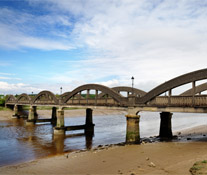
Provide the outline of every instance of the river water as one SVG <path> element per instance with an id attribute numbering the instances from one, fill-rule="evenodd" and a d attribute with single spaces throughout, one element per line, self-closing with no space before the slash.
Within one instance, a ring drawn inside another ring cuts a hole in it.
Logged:
<path id="1" fill-rule="evenodd" d="M 10 165 L 31 160 L 42 157 L 60 154 L 66 152 L 70 152 L 76 150 L 85 149 L 89 149 L 96 146 L 101 145 L 111 144 L 123 142 L 125 141 L 126 127 L 126 118 L 122 115 L 101 115 L 99 116 L 97 115 L 93 117 L 93 121 L 95 125 L 94 136 L 92 137 L 85 137 L 82 130 L 76 131 L 67 132 L 65 138 L 59 137 L 53 137 L 53 126 L 50 124 L 37 124 L 33 126 L 25 126 L 25 120 L 21 119 L 13 119 L 10 121 L 0 121 L 0 166 Z M 188 114 L 174 113 L 172 120 L 172 127 L 173 131 L 176 131 L 200 125 L 207 124 L 207 114 Z M 159 128 L 160 120 L 159 113 L 142 112 L 140 120 L 140 132 L 141 138 L 144 137 L 154 136 L 159 134 Z M 79 117 L 65 118 L 65 125 L 80 125 L 85 123 L 85 117 L 81 116 Z"/>

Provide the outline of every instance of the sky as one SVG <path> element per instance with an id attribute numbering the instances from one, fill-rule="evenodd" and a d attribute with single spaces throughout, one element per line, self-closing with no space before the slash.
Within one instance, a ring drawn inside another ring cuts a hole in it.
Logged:
<path id="1" fill-rule="evenodd" d="M 145 91 L 148 91 L 160 84 L 173 78 L 186 73 L 205 68 L 207 64 L 207 0 L 103 0 L 0 0 L 0 94 L 38 93 L 43 90 L 48 90 L 54 93 L 59 93 L 62 86 L 63 92 L 70 91 L 79 86 L 84 84 L 93 83 L 101 84 L 109 87 L 120 86 L 131 86 L 131 77 L 134 76 L 134 86 Z"/>

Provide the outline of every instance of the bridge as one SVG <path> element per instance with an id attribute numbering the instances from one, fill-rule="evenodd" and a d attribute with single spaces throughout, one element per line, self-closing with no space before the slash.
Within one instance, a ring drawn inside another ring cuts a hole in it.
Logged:
<path id="1" fill-rule="evenodd" d="M 86 133 L 92 133 L 94 125 L 92 118 L 92 108 L 102 108 L 119 109 L 123 108 L 128 110 L 128 114 L 126 116 L 127 121 L 126 142 L 131 143 L 140 143 L 139 122 L 140 115 L 137 114 L 141 111 L 146 111 L 161 112 L 160 115 L 161 120 L 160 125 L 160 137 L 165 137 L 169 138 L 172 137 L 171 120 L 173 111 L 175 112 L 207 113 L 207 95 L 201 94 L 203 92 L 207 89 L 207 82 L 196 87 L 196 82 L 198 81 L 207 79 L 207 69 L 202 69 L 179 76 L 168 81 L 156 87 L 149 92 L 145 92 L 139 89 L 123 86 L 111 88 L 97 84 L 88 84 L 78 87 L 72 91 L 63 94 L 58 97 L 49 91 L 43 91 L 34 96 L 30 96 L 24 93 L 20 95 L 16 98 L 12 95 L 9 96 L 6 101 L 6 106 L 13 106 L 14 110 L 14 117 L 18 117 L 22 107 L 26 105 L 30 106 L 27 124 L 33 124 L 37 122 L 47 122 L 49 121 L 55 125 L 54 130 L 54 134 L 57 135 L 63 134 L 69 130 L 84 129 Z M 77 107 L 86 108 L 86 122 L 84 125 L 74 126 L 64 126 L 64 107 Z M 52 115 L 51 119 L 38 119 L 36 109 L 37 106 L 52 106 Z M 179 95 L 173 95 L 172 92 L 175 88 L 185 85 L 190 83 L 192 87 Z M 124 97 L 123 93 L 127 94 Z"/>

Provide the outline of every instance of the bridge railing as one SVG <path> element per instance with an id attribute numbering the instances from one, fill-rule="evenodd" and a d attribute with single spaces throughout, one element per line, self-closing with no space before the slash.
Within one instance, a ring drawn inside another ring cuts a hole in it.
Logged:
<path id="1" fill-rule="evenodd" d="M 201 95 L 197 96 L 173 96 L 169 97 L 165 96 L 159 97 L 154 98 L 154 99 L 147 103 L 147 106 L 164 106 L 162 107 L 168 106 L 185 107 L 191 107 L 195 106 L 200 107 L 207 107 L 207 95 Z"/>
<path id="2" fill-rule="evenodd" d="M 74 97 L 67 101 L 67 103 L 64 103 L 64 99 L 58 99 L 59 102 L 57 104 L 54 100 L 43 98 L 35 100 L 35 102 L 21 99 L 22 100 L 17 101 L 17 100 L 12 98 L 7 101 L 6 104 L 15 105 L 15 104 L 20 105 L 29 105 L 40 106 L 44 105 L 47 106 L 55 105 L 55 106 L 59 105 L 68 106 L 66 105 L 74 106 L 72 105 L 76 106 L 80 105 L 85 106 L 89 105 L 92 106 L 116 106 L 127 107 L 128 102 L 128 98 L 126 97 L 122 97 L 121 99 L 121 103 L 110 97 L 94 98 L 84 98 Z"/>
<path id="3" fill-rule="evenodd" d="M 112 98 L 97 98 L 95 99 L 72 99 L 67 102 L 66 105 L 84 105 L 82 106 L 88 105 L 103 106 L 117 106 L 120 104 Z"/>

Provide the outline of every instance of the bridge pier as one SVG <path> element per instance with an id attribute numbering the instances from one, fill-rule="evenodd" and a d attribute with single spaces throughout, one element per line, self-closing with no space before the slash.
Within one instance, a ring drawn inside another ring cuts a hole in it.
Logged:
<path id="1" fill-rule="evenodd" d="M 12 116 L 12 118 L 18 118 L 20 116 L 19 113 L 19 106 L 15 104 L 13 109 L 14 113 Z"/>
<path id="2" fill-rule="evenodd" d="M 54 107 L 52 109 L 52 116 L 51 125 L 52 123 L 55 127 L 57 123 L 57 109 L 58 108 Z"/>
<path id="3" fill-rule="evenodd" d="M 126 133 L 126 143 L 132 143 L 139 144 L 140 142 L 140 137 L 139 126 L 139 122 L 140 116 L 138 115 L 133 115 L 130 114 L 126 115 L 127 124 Z"/>
<path id="4" fill-rule="evenodd" d="M 33 124 L 35 123 L 38 115 L 37 113 L 37 109 L 36 108 L 38 107 L 34 106 L 30 106 L 29 111 L 28 119 L 26 124 L 28 125 Z"/>
<path id="5" fill-rule="evenodd" d="M 172 113 L 168 112 L 163 112 L 161 113 L 160 114 L 160 120 L 161 118 L 160 124 L 160 128 L 159 137 L 164 138 L 172 138 L 173 134 L 172 136 L 172 128 L 171 123 Z"/>
<path id="6" fill-rule="evenodd" d="M 57 111 L 57 123 L 55 128 L 54 126 L 54 135 L 65 135 L 65 131 L 64 120 L 64 110 L 61 108 L 60 107 Z"/>
<path id="7" fill-rule="evenodd" d="M 94 135 L 94 129 L 93 118 L 92 114 L 93 110 L 89 108 L 87 108 L 86 111 L 86 115 L 85 130 L 85 134 L 88 135 Z"/>

